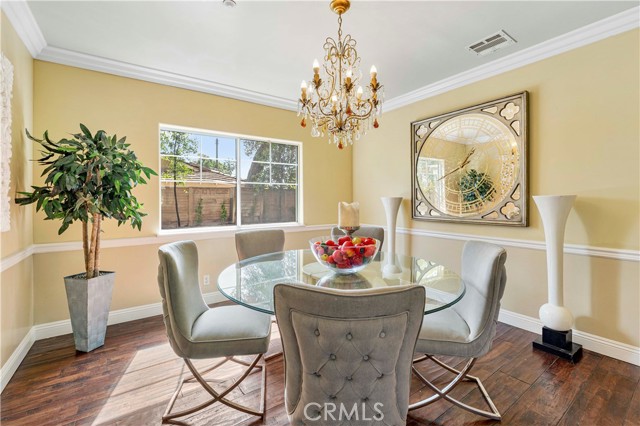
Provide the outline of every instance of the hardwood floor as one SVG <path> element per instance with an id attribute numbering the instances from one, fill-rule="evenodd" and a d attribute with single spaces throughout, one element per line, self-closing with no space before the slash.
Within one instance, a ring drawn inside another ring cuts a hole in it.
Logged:
<path id="1" fill-rule="evenodd" d="M 1 425 L 159 425 L 161 416 L 177 384 L 183 363 L 175 357 L 166 340 L 164 326 L 160 316 L 108 327 L 106 345 L 88 354 L 75 352 L 71 335 L 37 341 L 1 396 Z M 502 425 L 609 425 L 634 426 L 640 424 L 640 367 L 586 351 L 582 360 L 574 365 L 556 357 L 530 348 L 536 335 L 499 323 L 493 349 L 476 363 L 473 374 L 481 378 L 503 416 Z M 186 419 L 184 423 L 192 425 L 288 425 L 283 402 L 283 366 L 281 356 L 268 361 L 267 392 L 267 416 L 264 422 L 217 404 Z M 408 425 L 491 425 L 500 423 L 481 418 L 442 401 L 409 413 Z M 259 396 L 259 374 L 252 374 L 232 395 L 232 399 L 257 407 Z M 482 404 L 481 394 L 471 384 L 456 388 L 453 395 L 466 403 Z M 176 405 L 176 409 L 204 400 L 204 392 L 191 385 L 185 388 Z M 426 362 L 419 369 L 438 383 L 444 380 L 440 370 Z M 412 384 L 412 402 L 430 394 L 416 378 Z M 220 376 L 224 381 L 216 386 L 224 386 L 239 369 L 227 367 Z M 279 350 L 279 340 L 275 334 L 271 351 Z"/>

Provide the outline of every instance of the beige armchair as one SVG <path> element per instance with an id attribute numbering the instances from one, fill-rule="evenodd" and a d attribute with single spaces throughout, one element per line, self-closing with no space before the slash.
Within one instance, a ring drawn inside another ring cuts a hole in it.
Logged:
<path id="1" fill-rule="evenodd" d="M 179 385 L 170 400 L 162 419 L 163 423 L 175 422 L 178 417 L 187 416 L 218 402 L 243 412 L 264 418 L 264 409 L 266 393 L 266 366 L 257 364 L 269 347 L 271 325 L 270 316 L 240 306 L 224 306 L 210 309 L 203 300 L 198 281 L 198 255 L 195 243 L 191 241 L 182 241 L 165 245 L 159 248 L 159 260 L 158 279 L 168 340 L 175 354 L 183 359 L 193 376 L 181 379 Z M 259 409 L 254 409 L 229 400 L 225 397 L 242 382 L 255 369 L 262 372 L 262 393 Z M 203 375 L 220 367 L 229 360 L 247 367 L 243 374 L 229 387 L 219 392 L 213 389 Z M 198 382 L 211 397 L 204 402 L 190 408 L 177 412 L 171 412 L 185 382 Z M 211 367 L 201 372 L 197 370 L 191 360 L 217 358 L 221 359 Z M 249 363 L 236 357 L 242 355 L 255 355 L 253 361 Z"/>
<path id="2" fill-rule="evenodd" d="M 415 368 L 413 373 L 436 394 L 411 405 L 410 410 L 421 408 L 439 399 L 444 399 L 466 410 L 491 419 L 500 420 L 501 416 L 479 378 L 468 375 L 477 358 L 487 353 L 491 348 L 496 331 L 496 325 L 500 308 L 500 301 L 503 295 L 506 283 L 506 273 L 505 264 L 507 253 L 503 248 L 489 243 L 470 241 L 465 244 L 462 257 L 462 278 L 465 282 L 466 292 L 462 299 L 452 307 L 426 316 L 421 329 L 416 347 L 416 352 L 425 355 L 416 359 L 416 363 L 430 359 L 455 377 L 443 387 L 437 387 Z M 489 407 L 489 411 L 470 406 L 452 397 L 448 394 L 462 381 L 475 382 Z M 468 358 L 467 363 L 460 371 L 437 359 L 438 355 Z"/>

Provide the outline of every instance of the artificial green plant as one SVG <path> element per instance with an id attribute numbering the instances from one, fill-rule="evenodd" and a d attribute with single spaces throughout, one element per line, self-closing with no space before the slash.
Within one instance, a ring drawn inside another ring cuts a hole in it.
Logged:
<path id="1" fill-rule="evenodd" d="M 115 219 L 119 225 L 129 222 L 133 228 L 141 229 L 143 213 L 141 204 L 132 193 L 134 187 L 147 182 L 151 175 L 157 175 L 155 171 L 143 165 L 137 158 L 124 137 L 109 136 L 102 129 L 93 134 L 84 125 L 80 124 L 81 133 L 73 134 L 71 138 L 63 138 L 56 142 L 51 140 L 46 130 L 42 140 L 34 138 L 26 131 L 28 138 L 40 144 L 42 157 L 36 160 L 44 169 L 41 176 L 46 176 L 43 186 L 32 186 L 33 192 L 18 192 L 22 197 L 15 198 L 16 204 L 25 205 L 36 203 L 36 211 L 43 211 L 47 220 L 57 219 L 62 221 L 58 234 L 64 233 L 73 222 L 78 221 L 82 222 L 82 236 L 86 276 L 87 280 L 99 276 L 100 256 L 101 224 L 104 218 Z"/>

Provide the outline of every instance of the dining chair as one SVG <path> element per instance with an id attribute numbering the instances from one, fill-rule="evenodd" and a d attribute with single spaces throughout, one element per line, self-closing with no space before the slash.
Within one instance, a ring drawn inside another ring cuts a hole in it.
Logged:
<path id="1" fill-rule="evenodd" d="M 272 229 L 268 230 L 252 230 L 236 232 L 235 236 L 236 248 L 239 261 L 242 261 L 248 258 L 264 254 L 282 252 L 284 247 L 285 237 L 284 231 L 280 229 Z"/>
<path id="2" fill-rule="evenodd" d="M 362 226 L 351 235 L 356 236 L 362 236 L 374 238 L 380 241 L 380 250 L 382 250 L 382 246 L 384 241 L 384 228 L 377 226 Z M 331 235 L 332 239 L 337 239 L 345 235 L 345 234 L 339 227 L 335 226 L 331 230 Z"/>
<path id="3" fill-rule="evenodd" d="M 424 316 L 425 290 L 423 286 L 404 286 L 345 291 L 304 285 L 278 284 L 274 288 L 274 307 L 283 342 L 285 366 L 285 406 L 291 425 L 328 424 L 367 424 L 406 425 L 411 379 L 411 365 L 417 336 Z"/>
<path id="4" fill-rule="evenodd" d="M 245 413 L 258 416 L 264 419 L 266 391 L 266 365 L 257 364 L 269 347 L 271 324 L 269 316 L 238 305 L 209 308 L 203 299 L 198 282 L 198 254 L 196 244 L 192 241 L 181 241 L 164 245 L 159 248 L 158 284 L 162 298 L 163 317 L 169 342 L 176 355 L 182 359 L 192 373 L 191 377 L 181 378 L 178 386 L 171 398 L 162 418 L 163 423 L 174 423 L 176 418 L 192 414 L 218 402 Z M 226 398 L 254 369 L 262 372 L 260 407 L 256 410 L 232 401 Z M 217 391 L 208 383 L 212 382 L 203 376 L 230 361 L 246 367 L 240 377 L 224 390 Z M 179 412 L 170 413 L 185 383 L 191 383 L 197 381 L 212 398 Z M 199 372 L 191 361 L 195 359 L 211 359 L 220 358 L 211 367 Z M 236 357 L 244 355 L 256 355 L 252 362 L 247 362 Z"/>
<path id="5" fill-rule="evenodd" d="M 409 410 L 419 409 L 441 398 L 473 413 L 495 420 L 501 420 L 501 416 L 479 378 L 468 374 L 478 358 L 487 353 L 491 348 L 495 335 L 501 299 L 503 295 L 507 278 L 505 264 L 507 253 L 502 247 L 480 241 L 468 241 L 463 248 L 461 277 L 465 284 L 466 289 L 463 298 L 452 307 L 426 316 L 419 335 L 415 353 L 426 354 L 414 360 L 413 373 L 436 394 L 430 397 L 410 405 Z M 468 405 L 454 398 L 449 394 L 462 381 L 475 382 L 491 411 L 487 411 Z M 437 387 L 415 368 L 415 364 L 428 359 L 455 376 L 450 382 L 441 387 Z M 445 363 L 435 356 L 451 356 L 469 358 L 464 366 L 459 370 Z"/>

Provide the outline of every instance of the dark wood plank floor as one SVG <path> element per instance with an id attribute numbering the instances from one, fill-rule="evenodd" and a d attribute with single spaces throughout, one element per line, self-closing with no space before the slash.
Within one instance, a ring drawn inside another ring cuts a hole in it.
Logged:
<path id="1" fill-rule="evenodd" d="M 160 425 L 159 420 L 176 385 L 183 365 L 168 346 L 161 317 L 155 317 L 109 327 L 105 346 L 87 354 L 75 352 L 71 335 L 37 341 L 1 396 L 1 425 Z M 503 416 L 502 425 L 612 425 L 633 426 L 640 425 L 640 367 L 586 351 L 583 360 L 574 365 L 549 354 L 532 350 L 531 343 L 536 335 L 500 323 L 492 350 L 477 362 L 473 373 L 481 378 Z M 217 404 L 186 419 L 186 423 L 192 425 L 288 425 L 283 402 L 283 360 L 279 357 L 268 361 L 267 417 L 265 423 Z M 498 423 L 479 417 L 440 401 L 422 409 L 410 412 L 408 425 L 493 425 Z M 233 395 L 232 399 L 257 407 L 259 392 L 259 374 L 252 374 Z M 202 400 L 206 396 L 196 386 L 187 386 L 176 405 L 178 409 Z M 480 393 L 471 385 L 456 388 L 454 395 L 466 403 L 482 404 Z M 445 378 L 437 368 L 426 363 L 419 368 L 438 383 L 442 383 Z M 412 402 L 430 394 L 417 379 L 412 384 Z M 237 368 L 225 368 L 221 373 L 219 386 L 225 386 L 237 372 Z M 279 340 L 275 334 L 271 350 L 279 350 Z M 461 360 L 449 358 L 455 364 Z"/>

